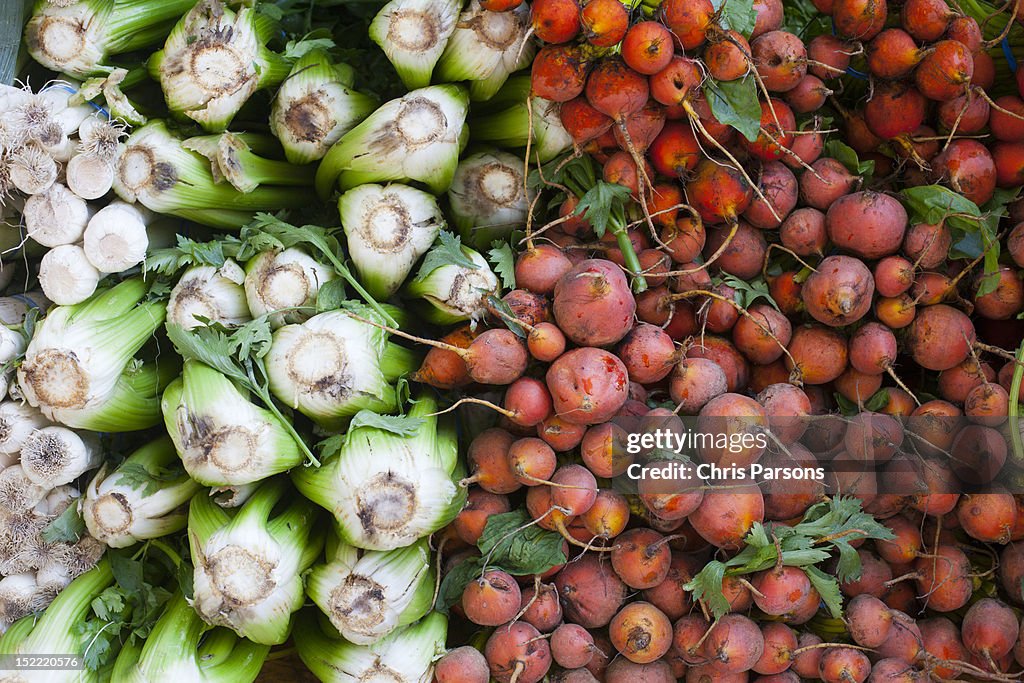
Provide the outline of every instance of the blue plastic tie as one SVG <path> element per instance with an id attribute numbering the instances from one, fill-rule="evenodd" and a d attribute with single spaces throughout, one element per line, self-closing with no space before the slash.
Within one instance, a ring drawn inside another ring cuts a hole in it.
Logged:
<path id="1" fill-rule="evenodd" d="M 1004 37 L 1001 42 L 1002 51 L 1011 70 L 1015 73 L 1017 70 L 1017 62 L 1011 48 L 1008 37 Z"/>
<path id="2" fill-rule="evenodd" d="M 86 100 L 87 105 L 88 104 L 96 110 L 100 112 L 109 120 L 111 116 L 108 110 L 90 100 Z M 57 87 L 71 94 L 77 94 L 79 91 L 66 85 L 61 84 L 52 87 Z"/>
<path id="3" fill-rule="evenodd" d="M 853 77 L 863 80 L 868 80 L 869 76 L 865 73 L 856 70 L 851 67 L 847 67 L 845 73 Z"/>

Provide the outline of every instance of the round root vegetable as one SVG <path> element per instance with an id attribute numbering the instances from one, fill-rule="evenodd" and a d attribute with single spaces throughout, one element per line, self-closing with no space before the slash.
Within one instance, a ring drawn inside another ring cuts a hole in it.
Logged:
<path id="1" fill-rule="evenodd" d="M 682 414 L 695 415 L 712 399 L 726 393 L 728 386 L 724 370 L 714 361 L 702 358 L 688 358 L 680 361 L 672 374 L 670 385 L 670 396 L 680 407 Z"/>
<path id="2" fill-rule="evenodd" d="M 685 51 L 692 51 L 704 43 L 707 37 L 708 30 L 714 20 L 715 10 L 710 0 L 666 0 L 661 6 L 664 22 Z"/>
<path id="3" fill-rule="evenodd" d="M 625 365 L 614 354 L 595 348 L 587 347 L 573 350 L 562 355 L 552 363 L 546 374 L 546 382 L 553 401 L 555 413 L 567 422 L 575 424 L 596 424 L 608 421 L 615 415 L 627 400 L 629 392 L 629 378 Z"/>
<path id="4" fill-rule="evenodd" d="M 888 195 L 870 191 L 862 191 L 840 197 L 829 206 L 826 216 L 826 223 L 830 240 L 839 248 L 865 259 L 873 260 L 896 252 L 902 243 L 908 219 L 906 211 L 898 200 Z"/>
<path id="5" fill-rule="evenodd" d="M 752 362 L 758 365 L 767 365 L 781 358 L 792 337 L 792 326 L 788 319 L 775 308 L 767 304 L 755 304 L 748 309 L 748 316 L 741 316 L 732 329 L 733 342 L 738 350 Z"/>
<path id="6" fill-rule="evenodd" d="M 887 79 L 898 79 L 909 75 L 929 51 L 918 47 L 912 35 L 898 28 L 889 28 L 878 34 L 867 46 L 866 58 L 868 68 L 872 75 Z"/>
<path id="7" fill-rule="evenodd" d="M 553 312 L 559 327 L 569 339 L 580 345 L 601 346 L 612 344 L 622 339 L 632 326 L 636 305 L 622 270 L 611 261 L 590 259 L 581 262 L 568 271 L 554 287 Z"/>
<path id="8" fill-rule="evenodd" d="M 892 620 L 892 615 L 888 606 L 878 598 L 866 593 L 862 593 L 851 600 L 846 607 L 845 617 L 851 636 L 856 643 L 862 646 L 872 648 L 880 646 L 887 639 Z"/>
<path id="9" fill-rule="evenodd" d="M 580 625 L 588 629 L 602 628 L 607 625 L 619 610 L 627 597 L 629 589 L 618 577 L 608 562 L 602 560 L 595 554 L 584 554 L 574 561 L 570 563 L 556 575 L 554 581 L 561 599 L 566 620 Z"/>
<path id="10" fill-rule="evenodd" d="M 606 422 L 589 427 L 582 439 L 580 451 L 583 462 L 596 476 L 604 478 L 612 478 L 625 472 L 632 459 L 626 451 L 627 434 L 625 430 L 613 422 Z"/>
<path id="11" fill-rule="evenodd" d="M 617 349 L 617 354 L 627 369 L 630 380 L 642 384 L 648 384 L 660 381 L 670 373 L 678 360 L 678 353 L 673 339 L 662 329 L 654 325 L 642 323 L 636 326 L 623 338 Z"/>
<path id="12" fill-rule="evenodd" d="M 665 580 L 669 571 L 671 560 L 671 551 L 666 538 L 655 530 L 641 528 L 631 530 L 619 536 L 611 555 L 612 567 L 626 585 L 639 590 L 655 587 Z"/>
<path id="13" fill-rule="evenodd" d="M 932 173 L 935 178 L 945 183 L 968 199 L 980 205 L 987 203 L 993 196 L 997 182 L 997 172 L 995 162 L 987 147 L 975 140 L 959 139 L 952 141 L 932 162 Z M 958 45 L 954 41 L 946 41 Z"/>
<path id="14" fill-rule="evenodd" d="M 824 648 L 819 647 L 823 642 L 822 638 L 812 633 L 804 633 L 799 636 L 797 652 L 794 656 L 792 670 L 803 679 L 817 679 L 819 675 L 818 671 Z"/>
<path id="15" fill-rule="evenodd" d="M 896 81 L 880 84 L 864 107 L 864 120 L 871 134 L 886 140 L 894 140 L 905 145 L 910 145 L 908 138 L 922 126 L 926 116 L 928 101 L 916 88 L 903 82 Z"/>
<path id="16" fill-rule="evenodd" d="M 744 467 L 757 461 L 764 452 L 766 443 L 763 436 L 758 438 L 767 426 L 767 418 L 763 407 L 751 398 L 736 393 L 725 393 L 711 400 L 701 409 L 697 423 L 700 433 L 716 435 L 716 439 L 704 441 L 698 449 L 702 462 L 716 464 L 723 467 L 733 465 Z"/>
<path id="17" fill-rule="evenodd" d="M 690 524 L 700 537 L 718 548 L 734 549 L 742 546 L 742 540 L 755 522 L 762 522 L 764 518 L 764 501 L 760 489 L 754 484 L 738 486 L 731 481 L 729 487 L 720 491 L 713 489 L 706 492 L 700 505 L 689 517 Z"/>
<path id="18" fill-rule="evenodd" d="M 907 291 L 913 283 L 915 274 L 913 263 L 900 256 L 888 256 L 876 263 L 873 273 L 876 291 L 882 296 L 895 297 Z"/>
<path id="19" fill-rule="evenodd" d="M 669 664 L 663 660 L 642 664 L 635 663 L 623 657 L 615 659 L 608 667 L 604 679 L 605 683 L 675 683 L 676 679 Z"/>
<path id="20" fill-rule="evenodd" d="M 537 294 L 550 294 L 560 278 L 572 268 L 572 263 L 555 245 L 542 244 L 536 245 L 520 254 L 516 261 L 515 268 L 515 277 L 517 286 Z"/>
<path id="21" fill-rule="evenodd" d="M 542 322 L 534 326 L 527 338 L 527 348 L 533 357 L 543 362 L 552 362 L 564 353 L 566 342 L 565 336 L 559 328 L 552 323 Z"/>
<path id="22" fill-rule="evenodd" d="M 660 520 L 668 522 L 684 519 L 699 506 L 703 498 L 703 489 L 698 482 L 647 478 L 643 478 L 638 483 L 638 494 L 645 507 Z M 645 469 L 666 466 L 669 462 L 656 460 L 648 462 Z"/>
<path id="23" fill-rule="evenodd" d="M 708 233 L 705 247 L 706 263 L 710 264 L 711 260 L 717 253 L 717 259 L 713 262 L 720 270 L 745 280 L 752 279 L 760 273 L 767 247 L 763 231 L 754 228 L 748 223 L 742 220 L 731 228 L 712 229 Z"/>
<path id="24" fill-rule="evenodd" d="M 515 622 L 494 630 L 485 645 L 484 654 L 489 664 L 492 677 L 500 683 L 538 683 L 545 675 L 551 666 L 551 656 L 549 644 L 534 627 L 524 622 Z"/>
<path id="25" fill-rule="evenodd" d="M 725 223 L 733 223 L 751 204 L 754 194 L 753 189 L 742 172 L 728 164 L 705 158 L 700 161 L 686 185 L 686 194 L 690 205 L 694 207 L 704 223 L 714 225 Z"/>
<path id="26" fill-rule="evenodd" d="M 717 660 L 719 668 L 726 673 L 734 674 L 751 670 L 764 653 L 764 637 L 756 624 L 745 616 L 737 614 L 727 614 L 719 619 L 713 627 L 705 642 L 705 650 L 709 658 Z"/>
<path id="27" fill-rule="evenodd" d="M 976 341 L 976 335 L 973 323 L 964 313 L 948 305 L 939 304 L 926 307 L 917 314 L 911 324 L 907 338 L 909 351 L 915 362 L 927 369 L 939 371 L 951 368 L 965 359 Z"/>
<path id="28" fill-rule="evenodd" d="M 967 46 L 956 40 L 943 40 L 934 44 L 914 71 L 915 83 L 919 91 L 929 99 L 936 101 L 947 101 L 963 95 L 972 80 L 974 69 L 974 61 Z"/>
<path id="29" fill-rule="evenodd" d="M 965 532 L 971 537 L 983 542 L 1004 544 L 1010 542 L 1016 520 L 1017 508 L 1013 495 L 1001 492 L 975 493 L 962 495 L 956 509 L 958 521 Z"/>
<path id="30" fill-rule="evenodd" d="M 871 662 L 864 653 L 854 649 L 842 646 L 824 649 L 819 665 L 819 676 L 826 683 L 864 683 L 871 673 Z"/>
<path id="31" fill-rule="evenodd" d="M 513 442 L 508 451 L 509 463 L 517 481 L 526 486 L 534 486 L 548 483 L 557 466 L 557 459 L 553 449 L 541 439 L 536 437 L 526 437 Z"/>
<path id="32" fill-rule="evenodd" d="M 840 332 L 820 325 L 805 325 L 795 329 L 788 348 L 790 355 L 785 358 L 787 368 L 791 371 L 797 369 L 803 382 L 812 385 L 825 384 L 839 377 L 846 368 L 848 357 L 847 340 Z"/>
<path id="33" fill-rule="evenodd" d="M 988 273 L 978 276 L 976 283 L 979 287 L 985 281 L 990 278 L 995 281 L 995 290 L 983 295 L 975 297 L 975 311 L 983 317 L 992 320 L 1006 320 L 1014 316 L 1024 308 L 1024 284 L 1019 274 L 1009 267 L 1001 267 L 997 273 Z"/>
<path id="34" fill-rule="evenodd" d="M 814 62 L 809 68 L 810 73 L 824 80 L 834 79 L 842 75 L 850 65 L 852 48 L 839 38 L 830 34 L 822 34 L 811 39 L 807 45 L 808 58 Z"/>
<path id="35" fill-rule="evenodd" d="M 552 412 L 552 402 L 545 384 L 540 380 L 530 377 L 521 377 L 512 383 L 506 391 L 503 401 L 503 409 L 502 414 L 513 424 L 524 427 L 532 427 L 539 423 Z"/>
<path id="36" fill-rule="evenodd" d="M 803 602 L 814 590 L 806 573 L 798 567 L 781 566 L 759 572 L 753 577 L 752 585 L 757 590 L 753 591 L 753 602 L 766 614 L 778 616 L 790 613 L 794 604 Z"/>
<path id="37" fill-rule="evenodd" d="M 551 497 L 552 504 L 562 509 L 563 513 L 570 516 L 576 516 L 587 512 L 594 503 L 597 496 L 597 483 L 593 474 L 586 468 L 580 465 L 571 464 L 560 467 L 551 477 L 552 490 Z"/>
<path id="38" fill-rule="evenodd" d="M 961 627 L 963 643 L 970 652 L 985 661 L 991 663 L 1002 658 L 1012 650 L 1017 639 L 1019 624 L 1017 618 L 1012 609 L 1000 601 L 990 598 L 983 598 L 972 605 L 965 615 Z"/>
<path id="39" fill-rule="evenodd" d="M 922 636 L 915 620 L 903 612 L 892 609 L 892 620 L 888 639 L 875 650 L 881 658 L 897 658 L 909 664 L 916 661 L 922 649 Z"/>
<path id="40" fill-rule="evenodd" d="M 962 662 L 967 660 L 970 656 L 963 644 L 960 635 L 960 629 L 951 621 L 943 616 L 918 620 L 918 626 L 922 636 L 922 649 L 938 661 L 932 663 L 934 676 L 946 679 L 954 678 L 959 672 L 952 667 L 954 662 Z M 952 666 L 942 666 L 939 662 L 949 662 Z M 900 662 L 905 667 L 906 663 Z"/>
<path id="41" fill-rule="evenodd" d="M 971 422 L 991 427 L 997 427 L 1007 420 L 1009 405 L 1008 391 L 998 384 L 985 383 L 976 387 L 969 392 L 964 402 L 964 411 Z"/>
<path id="42" fill-rule="evenodd" d="M 769 31 L 756 38 L 751 44 L 751 57 L 766 89 L 773 92 L 785 92 L 794 89 L 807 73 L 807 55 L 804 43 L 797 35 L 784 31 Z"/>
<path id="43" fill-rule="evenodd" d="M 490 676 L 490 670 L 486 659 L 480 651 L 470 646 L 462 646 L 449 651 L 434 666 L 434 677 L 437 683 L 488 683 Z"/>
<path id="44" fill-rule="evenodd" d="M 553 584 L 541 584 L 532 586 L 522 591 L 521 604 L 519 610 L 522 616 L 520 618 L 533 626 L 542 632 L 552 632 L 562 621 L 563 615 L 556 588 Z"/>
<path id="45" fill-rule="evenodd" d="M 832 19 L 837 34 L 848 39 L 856 39 L 862 41 L 868 41 L 879 33 L 884 26 L 888 11 L 886 0 L 833 0 L 832 5 Z"/>
<path id="46" fill-rule="evenodd" d="M 498 428 L 490 428 L 477 435 L 470 444 L 467 455 L 467 459 L 470 466 L 471 476 L 467 483 L 477 483 L 485 490 L 494 494 L 509 494 L 522 487 L 510 465 L 508 454 L 510 448 L 515 439 L 509 432 Z"/>
<path id="47" fill-rule="evenodd" d="M 634 602 L 628 604 L 619 611 L 609 624 L 609 636 L 617 651 L 634 663 L 647 664 L 656 661 L 665 655 L 671 646 L 673 637 L 673 627 L 668 618 L 659 610 L 648 602 Z"/>
<path id="48" fill-rule="evenodd" d="M 535 55 L 531 69 L 531 88 L 534 95 L 553 102 L 565 102 L 575 98 L 583 93 L 586 82 L 586 72 L 589 62 L 580 46 L 574 45 L 545 45 Z"/>
<path id="49" fill-rule="evenodd" d="M 468 494 L 466 504 L 452 523 L 456 533 L 463 542 L 475 546 L 483 532 L 488 518 L 492 515 L 507 513 L 511 510 L 507 496 L 490 493 L 482 488 L 471 488 Z"/>
<path id="50" fill-rule="evenodd" d="M 595 47 L 610 47 L 618 44 L 626 34 L 629 24 L 629 16 L 621 3 L 616 4 L 607 0 L 593 0 L 582 7 L 580 14 L 581 27 L 588 42 Z"/>
<path id="51" fill-rule="evenodd" d="M 832 158 L 820 158 L 811 165 L 813 172 L 805 172 L 800 179 L 800 195 L 806 205 L 820 211 L 826 211 L 836 201 L 842 197 L 850 194 L 860 182 L 860 178 L 850 173 L 842 163 Z"/>
<path id="52" fill-rule="evenodd" d="M 484 626 L 497 626 L 512 620 L 519 611 L 522 597 L 519 585 L 511 575 L 499 570 L 491 570 L 467 584 L 462 596 L 461 605 L 467 618 L 474 623 Z"/>
<path id="53" fill-rule="evenodd" d="M 793 660 L 793 652 L 798 648 L 798 638 L 796 632 L 785 624 L 777 622 L 769 622 L 762 625 L 761 629 L 764 640 L 764 650 L 762 656 L 752 667 L 754 672 L 763 675 L 772 675 L 779 674 L 789 669 Z"/>
<path id="54" fill-rule="evenodd" d="M 977 387 L 995 381 L 996 373 L 988 363 L 979 363 L 974 357 L 969 357 L 960 363 L 940 373 L 938 385 L 940 395 L 946 400 L 961 403 L 965 401 L 969 393 Z"/>
<path id="55" fill-rule="evenodd" d="M 691 580 L 696 568 L 692 564 L 688 557 L 678 553 L 673 553 L 670 567 L 665 579 L 657 585 L 644 591 L 642 595 L 643 599 L 660 609 L 668 618 L 674 622 L 681 619 L 689 612 L 692 605 L 690 593 L 683 587 Z"/>
<path id="56" fill-rule="evenodd" d="M 801 293 L 807 312 L 818 321 L 833 327 L 842 327 L 859 320 L 870 311 L 874 290 L 874 282 L 870 271 L 864 263 L 858 259 L 846 256 L 830 256 L 823 260 L 805 282 Z"/>
<path id="57" fill-rule="evenodd" d="M 626 34 L 622 44 L 622 56 L 628 66 L 639 73 L 646 75 L 652 75 L 660 71 L 668 65 L 674 55 L 674 48 L 671 34 L 665 26 L 655 21 L 644 21 L 633 25 Z"/>
<path id="58" fill-rule="evenodd" d="M 919 594 L 923 595 L 927 607 L 939 612 L 951 612 L 965 605 L 972 595 L 973 589 L 969 576 L 972 572 L 969 559 L 959 548 L 949 545 L 940 545 L 932 554 L 921 557 L 914 562 L 914 569 L 917 575 L 916 582 Z"/>
<path id="59" fill-rule="evenodd" d="M 1024 604 L 1024 544 L 1008 544 L 1002 551 L 999 560 L 1000 569 L 999 573 L 1000 585 L 1016 604 Z"/>
<path id="60" fill-rule="evenodd" d="M 825 220 L 825 214 L 818 210 L 810 207 L 803 207 L 790 213 L 780 227 L 780 238 L 783 245 L 798 255 L 803 256 L 821 255 L 828 243 L 828 238 Z"/>
<path id="61" fill-rule="evenodd" d="M 703 53 L 703 61 L 712 77 L 720 81 L 729 81 L 738 79 L 746 75 L 750 68 L 750 46 L 744 35 L 731 30 L 724 33 L 722 37 L 708 46 Z"/>
<path id="62" fill-rule="evenodd" d="M 568 669 L 580 668 L 586 666 L 594 656 L 595 647 L 593 638 L 587 630 L 576 624 L 563 624 L 553 631 L 550 641 L 551 652 L 554 660 L 558 665 Z"/>
<path id="63" fill-rule="evenodd" d="M 760 193 L 752 201 L 742 217 L 753 226 L 760 229 L 772 229 L 778 227 L 796 206 L 798 199 L 798 182 L 792 171 L 780 161 L 770 161 L 763 166 L 759 180 Z"/>

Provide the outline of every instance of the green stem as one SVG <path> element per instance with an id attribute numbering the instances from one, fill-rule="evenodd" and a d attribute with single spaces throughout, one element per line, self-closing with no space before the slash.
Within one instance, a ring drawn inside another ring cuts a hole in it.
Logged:
<path id="1" fill-rule="evenodd" d="M 319 467 L 320 463 L 307 446 L 301 436 L 294 427 L 291 421 L 285 418 L 274 402 L 269 390 L 264 387 L 253 386 L 261 400 L 280 422 L 312 465 Z"/>
<path id="2" fill-rule="evenodd" d="M 625 226 L 624 218 L 616 210 L 616 214 L 612 219 L 613 224 L 610 229 L 612 233 L 616 238 L 617 244 L 623 256 L 626 269 L 635 274 L 631 283 L 633 292 L 638 294 L 644 292 L 648 287 L 646 280 L 642 273 L 642 267 Z"/>
<path id="3" fill-rule="evenodd" d="M 1016 462 L 1020 465 L 1024 465 L 1024 440 L 1021 435 L 1019 423 L 1019 413 L 1020 409 L 1019 400 L 1020 390 L 1024 373 L 1024 342 L 1022 342 L 1016 354 L 1016 361 L 1010 389 L 1008 412 L 1010 423 L 1010 435 Z"/>

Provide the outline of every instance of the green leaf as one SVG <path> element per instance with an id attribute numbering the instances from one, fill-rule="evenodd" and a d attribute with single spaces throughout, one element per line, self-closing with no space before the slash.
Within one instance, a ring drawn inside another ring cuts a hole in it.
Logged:
<path id="1" fill-rule="evenodd" d="M 758 276 L 750 280 L 742 280 L 732 275 L 726 274 L 719 280 L 736 291 L 735 299 L 738 304 L 748 309 L 756 302 L 763 299 L 775 309 L 780 310 L 777 304 L 771 295 L 769 286 L 763 278 Z"/>
<path id="2" fill-rule="evenodd" d="M 846 416 L 854 415 L 860 412 L 858 405 L 851 401 L 841 394 L 837 392 L 833 394 L 841 413 Z"/>
<path id="3" fill-rule="evenodd" d="M 722 591 L 722 584 L 726 569 L 726 565 L 715 559 L 706 564 L 702 570 L 685 585 L 684 589 L 693 593 L 694 599 L 702 601 L 716 619 L 729 612 L 731 608 Z"/>
<path id="4" fill-rule="evenodd" d="M 504 314 L 501 319 L 508 329 L 522 339 L 526 339 L 529 335 L 526 331 L 520 324 L 515 321 L 518 319 L 514 312 L 507 302 L 491 294 L 488 298 L 488 304 L 492 307 Z"/>
<path id="5" fill-rule="evenodd" d="M 501 277 L 503 285 L 506 289 L 515 289 L 516 285 L 515 274 L 515 255 L 512 248 L 508 243 L 501 240 L 494 240 L 491 245 L 492 249 L 488 253 L 488 257 L 494 266 L 494 272 Z"/>
<path id="6" fill-rule="evenodd" d="M 747 140 L 754 142 L 760 134 L 761 109 L 755 79 L 749 76 L 740 79 L 720 82 L 710 78 L 706 79 L 704 87 L 704 94 L 713 115 L 720 123 L 736 128 Z"/>
<path id="7" fill-rule="evenodd" d="M 523 509 L 512 512 L 489 516 L 478 546 L 488 567 L 496 567 L 514 575 L 540 574 L 557 565 L 564 563 L 567 558 L 562 549 L 563 539 L 558 533 L 547 531 L 537 526 Z"/>
<path id="8" fill-rule="evenodd" d="M 332 279 L 323 284 L 317 292 L 316 307 L 318 312 L 333 311 L 339 309 L 347 299 L 345 283 L 343 279 Z"/>
<path id="9" fill-rule="evenodd" d="M 736 31 L 749 39 L 756 23 L 757 14 L 754 8 L 753 0 L 717 0 L 713 0 L 714 8 L 720 12 L 719 23 L 722 28 Z"/>
<path id="10" fill-rule="evenodd" d="M 426 419 L 404 416 L 381 415 L 365 409 L 358 412 L 353 418 L 348 428 L 349 433 L 360 427 L 367 427 L 381 430 L 399 436 L 406 437 L 415 434 L 424 423 Z"/>
<path id="11" fill-rule="evenodd" d="M 466 586 L 483 572 L 483 559 L 478 557 L 473 557 L 459 563 L 447 573 L 441 583 L 435 608 L 442 613 L 448 613 L 450 607 L 460 602 L 461 598 Z"/>
<path id="12" fill-rule="evenodd" d="M 159 491 L 163 482 L 173 482 L 183 477 L 184 471 L 182 467 L 170 467 L 148 468 L 138 462 L 127 462 L 120 465 L 113 474 L 118 476 L 115 484 L 140 491 L 146 497 Z"/>
<path id="13" fill-rule="evenodd" d="M 228 258 L 237 252 L 240 245 L 238 238 L 233 237 L 205 242 L 198 242 L 178 234 L 176 246 L 153 250 L 147 256 L 143 266 L 145 271 L 159 273 L 165 275 L 173 275 L 185 267 L 196 265 L 206 265 L 220 268 Z"/>
<path id="14" fill-rule="evenodd" d="M 888 406 L 890 399 L 890 395 L 888 389 L 883 388 L 870 397 L 864 405 L 865 410 L 872 412 L 877 412 Z"/>
<path id="15" fill-rule="evenodd" d="M 85 535 L 86 527 L 77 504 L 70 504 L 63 513 L 54 519 L 45 527 L 41 533 L 42 540 L 48 543 L 75 543 Z"/>
<path id="16" fill-rule="evenodd" d="M 841 582 L 845 582 L 857 580 L 861 577 L 862 569 L 862 565 L 860 557 L 856 549 L 844 541 L 837 541 L 835 545 L 839 553 L 839 559 L 836 571 L 836 576 Z"/>
<path id="17" fill-rule="evenodd" d="M 825 150 L 825 154 L 841 162 L 847 169 L 851 173 L 858 176 L 872 176 L 874 172 L 875 164 L 874 160 L 860 161 L 856 151 L 841 141 L 833 139 L 826 143 Z"/>
<path id="18" fill-rule="evenodd" d="M 618 228 L 625 221 L 620 219 L 620 214 L 624 215 L 624 206 L 630 195 L 630 190 L 625 186 L 613 183 L 608 183 L 602 180 L 597 182 L 584 194 L 575 208 L 574 215 L 579 216 L 586 214 L 586 218 L 598 237 L 602 237 L 609 227 Z"/>
<path id="19" fill-rule="evenodd" d="M 450 232 L 443 230 L 439 232 L 437 241 L 426 254 L 416 277 L 417 280 L 422 280 L 435 270 L 443 266 L 454 265 L 476 271 L 480 267 L 466 255 L 465 249 L 461 244 L 461 238 Z"/>
<path id="20" fill-rule="evenodd" d="M 842 596 L 840 590 L 839 582 L 833 577 L 826 574 L 814 566 L 804 568 L 812 585 L 818 592 L 833 618 L 842 618 Z"/>
<path id="21" fill-rule="evenodd" d="M 309 52 L 318 49 L 329 50 L 335 46 L 335 42 L 328 38 L 307 38 L 299 41 L 289 41 L 286 46 L 283 56 L 289 60 L 295 61 L 299 59 Z M 262 5 L 267 3 L 260 3 Z"/>

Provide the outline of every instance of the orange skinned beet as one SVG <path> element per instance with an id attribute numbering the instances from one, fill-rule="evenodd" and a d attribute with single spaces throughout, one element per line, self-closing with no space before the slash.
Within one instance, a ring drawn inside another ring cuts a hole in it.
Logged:
<path id="1" fill-rule="evenodd" d="M 918 313 L 910 327 L 908 338 L 908 348 L 915 361 L 924 368 L 939 371 L 951 368 L 966 359 L 976 339 L 974 325 L 962 311 L 943 304 L 926 307 Z"/>
<path id="2" fill-rule="evenodd" d="M 740 171 L 726 164 L 705 158 L 700 161 L 685 189 L 689 202 L 696 210 L 705 223 L 715 225 L 733 221 L 748 208 L 753 198 L 753 190 Z"/>
<path id="3" fill-rule="evenodd" d="M 618 44 L 626 34 L 629 24 L 629 15 L 622 3 L 617 0 L 589 0 L 584 4 L 580 14 L 581 27 L 588 42 L 595 47 L 611 47 Z"/>
<path id="4" fill-rule="evenodd" d="M 553 313 L 556 321 L 567 338 L 580 345 L 605 346 L 621 340 L 632 327 L 636 304 L 621 269 L 610 261 L 591 259 L 579 263 L 559 280 L 554 289 Z"/>
<path id="5" fill-rule="evenodd" d="M 658 102 L 667 106 L 687 103 L 699 93 L 702 80 L 702 73 L 698 61 L 676 54 L 664 68 L 651 76 L 649 82 L 651 96 Z"/>
<path id="6" fill-rule="evenodd" d="M 786 103 L 781 100 L 773 98 L 770 103 L 760 102 L 761 112 L 760 126 L 762 130 L 754 142 L 743 139 L 743 145 L 750 154 L 765 161 L 778 160 L 787 155 L 783 148 L 789 148 L 793 141 L 796 128 L 796 120 L 792 109 Z"/>
<path id="7" fill-rule="evenodd" d="M 867 41 L 874 37 L 883 29 L 888 12 L 886 0 L 834 0 L 831 12 L 836 33 L 844 38 Z"/>
<path id="8" fill-rule="evenodd" d="M 587 61 L 582 51 L 576 45 L 546 45 L 534 57 L 531 73 L 531 85 L 533 94 L 554 102 L 567 102 L 583 93 L 586 82 Z"/>
<path id="9" fill-rule="evenodd" d="M 708 30 L 714 21 L 715 10 L 710 0 L 666 0 L 661 5 L 662 20 L 679 42 L 682 48 L 687 51 L 692 51 L 704 43 L 707 37 Z"/>
<path id="10" fill-rule="evenodd" d="M 671 34 L 665 26 L 655 21 L 643 21 L 632 26 L 626 34 L 622 46 L 622 54 L 624 59 L 629 66 L 639 73 L 647 75 L 652 75 L 660 71 L 668 65 L 674 53 L 674 47 Z"/>
<path id="11" fill-rule="evenodd" d="M 842 327 L 857 321 L 864 317 L 870 311 L 874 290 L 873 278 L 870 271 L 864 263 L 858 259 L 846 256 L 829 256 L 818 265 L 817 270 L 808 277 L 801 292 L 807 312 L 818 321 L 833 327 Z"/>
<path id="12" fill-rule="evenodd" d="M 901 82 L 889 82 L 877 85 L 873 95 L 864 107 L 864 119 L 871 133 L 886 140 L 912 134 L 924 123 L 928 101 L 914 86 Z"/>
<path id="13" fill-rule="evenodd" d="M 703 55 L 703 60 L 713 78 L 722 81 L 731 81 L 742 77 L 748 73 L 750 67 L 751 49 L 749 43 L 740 33 L 730 30 L 706 48 Z"/>
<path id="14" fill-rule="evenodd" d="M 772 92 L 786 92 L 795 88 L 807 73 L 807 56 L 805 44 L 799 37 L 786 31 L 769 31 L 752 42 L 750 46 L 753 61 L 766 88 Z"/>
<path id="15" fill-rule="evenodd" d="M 575 0 L 535 0 L 531 5 L 531 20 L 535 35 L 545 43 L 552 44 L 557 44 L 569 42 L 578 35 L 580 28 L 580 8 Z"/>
<path id="16" fill-rule="evenodd" d="M 944 40 L 935 44 L 930 53 L 925 56 L 915 70 L 915 83 L 919 91 L 929 99 L 942 102 L 954 99 L 964 94 L 973 77 L 974 69 L 974 60 L 969 50 L 963 43 L 953 40 Z"/>
<path id="17" fill-rule="evenodd" d="M 629 385 L 628 374 L 624 365 L 615 355 L 599 349 L 586 347 L 568 352 L 552 363 L 547 372 L 546 379 L 553 401 L 555 413 L 567 422 L 578 424 L 597 424 L 611 419 L 628 399 Z"/>
<path id="18" fill-rule="evenodd" d="M 614 122 L 611 118 L 592 107 L 585 97 L 580 96 L 563 103 L 560 108 L 559 115 L 563 126 L 572 137 L 576 144 L 581 145 L 598 138 L 612 127 Z"/>
<path id="19" fill-rule="evenodd" d="M 891 28 L 883 31 L 872 40 L 866 47 L 867 66 L 872 75 L 885 79 L 898 79 L 909 75 L 927 54 L 928 50 L 919 48 L 913 37 L 909 33 L 898 28 Z"/>
<path id="20" fill-rule="evenodd" d="M 587 77 L 586 94 L 589 103 L 599 111 L 617 120 L 623 120 L 631 114 L 640 110 L 647 104 L 649 92 L 647 78 L 628 67 L 622 59 L 617 57 L 605 59 L 598 63 Z"/>
<path id="21" fill-rule="evenodd" d="M 647 150 L 651 165 L 659 174 L 669 177 L 681 177 L 695 168 L 703 155 L 690 125 L 683 121 L 667 121 Z M 673 255 L 673 259 L 680 263 L 693 259 L 692 258 L 681 261 Z"/>
<path id="22" fill-rule="evenodd" d="M 821 325 L 806 325 L 795 328 L 788 348 L 793 360 L 786 356 L 785 361 L 788 369 L 793 370 L 795 361 L 804 383 L 814 385 L 827 383 L 840 376 L 846 367 L 848 358 L 847 338 L 840 332 Z"/>

